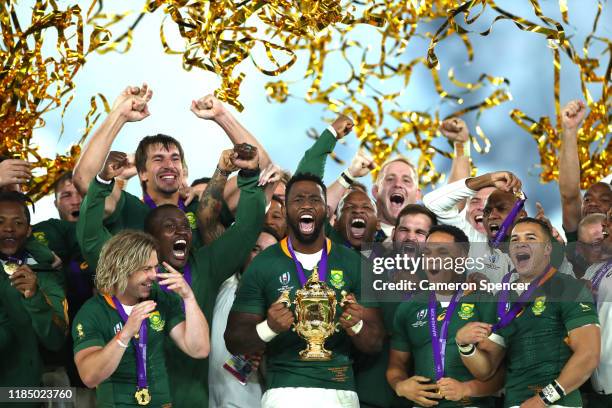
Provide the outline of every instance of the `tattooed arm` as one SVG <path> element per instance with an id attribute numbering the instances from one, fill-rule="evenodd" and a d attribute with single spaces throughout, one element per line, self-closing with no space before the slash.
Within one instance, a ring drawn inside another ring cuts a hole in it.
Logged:
<path id="1" fill-rule="evenodd" d="M 222 207 L 223 199 L 223 194 L 229 174 L 239 168 L 230 161 L 234 153 L 233 149 L 229 149 L 222 152 L 218 165 L 199 202 L 197 213 L 200 234 L 204 245 L 210 244 L 223 233 L 225 229 L 220 221 L 220 214 Z"/>

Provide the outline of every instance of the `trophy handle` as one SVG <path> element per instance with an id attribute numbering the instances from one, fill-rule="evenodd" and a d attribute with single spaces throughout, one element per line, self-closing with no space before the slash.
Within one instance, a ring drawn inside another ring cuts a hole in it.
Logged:
<path id="1" fill-rule="evenodd" d="M 291 304 L 291 302 L 289 294 L 291 292 L 287 291 L 283 291 L 280 296 L 276 303 L 282 303 L 288 308 L 290 308 Z"/>

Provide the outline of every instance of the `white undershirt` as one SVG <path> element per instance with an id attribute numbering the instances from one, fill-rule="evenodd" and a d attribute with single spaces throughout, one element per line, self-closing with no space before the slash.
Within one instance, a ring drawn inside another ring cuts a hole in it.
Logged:
<path id="1" fill-rule="evenodd" d="M 309 270 L 313 270 L 317 265 L 321 258 L 322 253 L 322 249 L 317 252 L 312 254 L 306 254 L 295 251 L 296 257 L 301 264 L 303 268 Z"/>
<path id="2" fill-rule="evenodd" d="M 130 305 L 132 306 L 125 305 L 121 303 L 122 306 L 127 316 L 128 314 L 128 317 L 131 313 L 135 305 Z"/>

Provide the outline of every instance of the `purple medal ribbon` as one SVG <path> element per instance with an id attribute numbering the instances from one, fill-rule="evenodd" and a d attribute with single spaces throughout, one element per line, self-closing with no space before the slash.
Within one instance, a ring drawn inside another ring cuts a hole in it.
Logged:
<path id="1" fill-rule="evenodd" d="M 147 319 L 144 319 L 141 323 L 138 339 L 133 339 L 132 341 L 136 348 L 137 372 L 137 384 L 138 390 L 145 389 L 147 388 L 146 358 L 147 336 Z M 128 317 L 122 305 L 114 295 L 112 299 L 115 306 L 123 322 L 123 323 L 127 323 Z"/>
<path id="2" fill-rule="evenodd" d="M 519 198 L 514 204 L 510 212 L 503 222 L 499 230 L 490 245 L 494 248 L 498 248 L 499 246 L 506 236 L 513 224 L 520 211 L 523 209 L 526 199 L 527 198 Z"/>
<path id="3" fill-rule="evenodd" d="M 143 199 L 144 203 L 150 208 L 153 209 L 157 208 L 157 204 L 155 203 L 151 197 L 151 196 L 146 193 L 145 192 Z M 184 212 L 186 212 L 186 207 L 183 199 L 179 197 L 178 203 L 178 207 Z"/>
<path id="4" fill-rule="evenodd" d="M 444 377 L 445 353 L 449 325 L 463 291 L 457 291 L 452 297 L 445 314 L 444 319 L 439 332 L 437 326 L 437 299 L 434 291 L 430 292 L 428 312 L 429 314 L 429 325 L 432 342 L 433 355 L 436 380 L 437 381 Z"/>
<path id="5" fill-rule="evenodd" d="M 593 277 L 591 281 L 592 283 L 592 290 L 595 294 L 597 292 L 601 283 L 601 282 L 606 275 L 612 270 L 612 260 L 609 260 L 597 270 Z"/>
<path id="6" fill-rule="evenodd" d="M 75 291 L 77 296 L 81 299 L 86 299 L 91 297 L 91 291 L 87 282 L 87 278 L 86 271 L 81 269 L 81 262 L 75 259 L 74 259 L 69 262 L 69 268 L 72 282 L 75 286 Z"/>
<path id="7" fill-rule="evenodd" d="M 539 284 L 542 279 L 553 267 L 549 266 L 544 273 L 543 273 L 530 283 L 528 289 L 524 291 L 514 304 L 510 310 L 506 313 L 506 309 L 508 304 L 509 293 L 509 289 L 502 289 L 500 292 L 500 298 L 497 307 L 497 313 L 499 320 L 492 328 L 492 332 L 494 332 L 505 327 L 510 324 L 527 302 L 528 302 L 535 291 L 540 286 Z M 502 285 L 508 283 L 512 274 L 512 271 L 503 277 L 502 281 Z"/>
<path id="8" fill-rule="evenodd" d="M 290 239 L 288 236 L 287 240 L 288 244 L 288 249 L 295 264 L 298 278 L 302 287 L 304 286 L 307 280 L 303 269 L 301 263 L 297 259 Z M 320 260 L 318 269 L 319 279 L 322 283 L 326 281 L 327 269 L 327 261 L 328 257 L 327 250 L 327 238 L 324 241 L 321 258 Z"/>

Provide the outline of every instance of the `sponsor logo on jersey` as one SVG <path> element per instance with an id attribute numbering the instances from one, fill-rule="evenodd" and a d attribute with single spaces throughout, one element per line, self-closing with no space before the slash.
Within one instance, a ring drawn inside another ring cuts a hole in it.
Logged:
<path id="1" fill-rule="evenodd" d="M 418 311 L 416 315 L 416 319 L 417 319 L 412 325 L 412 327 L 417 328 L 427 324 L 427 322 L 425 319 L 427 315 L 428 311 L 427 309 L 423 309 L 419 311 Z"/>
<path id="2" fill-rule="evenodd" d="M 158 332 L 160 332 L 164 329 L 165 323 L 165 322 L 161 317 L 159 311 L 155 311 L 149 315 L 149 324 L 152 329 Z"/>
<path id="3" fill-rule="evenodd" d="M 185 214 L 187 218 L 191 229 L 193 230 L 197 229 L 197 225 L 196 218 L 193 212 L 187 212 Z"/>
<path id="4" fill-rule="evenodd" d="M 78 325 L 77 323 L 76 329 L 78 338 L 81 339 L 85 336 L 82 324 L 80 322 Z"/>
<path id="5" fill-rule="evenodd" d="M 532 312 L 537 316 L 541 315 L 544 311 L 546 306 L 545 305 L 546 296 L 539 296 L 541 297 L 536 297 L 534 303 L 532 307 Z"/>
<path id="6" fill-rule="evenodd" d="M 586 312 L 591 311 L 591 307 L 588 305 L 583 303 L 579 303 L 580 307 L 581 307 L 583 312 Z"/>
<path id="7" fill-rule="evenodd" d="M 332 286 L 333 286 L 337 289 L 341 289 L 345 284 L 345 282 L 343 278 L 343 271 L 341 270 L 331 270 L 330 278 L 330 282 Z"/>
<path id="8" fill-rule="evenodd" d="M 461 319 L 466 320 L 467 320 L 474 316 L 474 304 L 469 304 L 463 303 L 460 308 L 458 315 Z"/>
<path id="9" fill-rule="evenodd" d="M 443 321 L 445 318 L 446 314 L 446 310 L 445 310 L 441 312 L 439 316 L 438 314 L 437 320 L 439 321 Z"/>
<path id="10" fill-rule="evenodd" d="M 33 234 L 37 241 L 38 241 L 45 245 L 48 245 L 48 241 L 44 232 L 33 232 Z"/>

